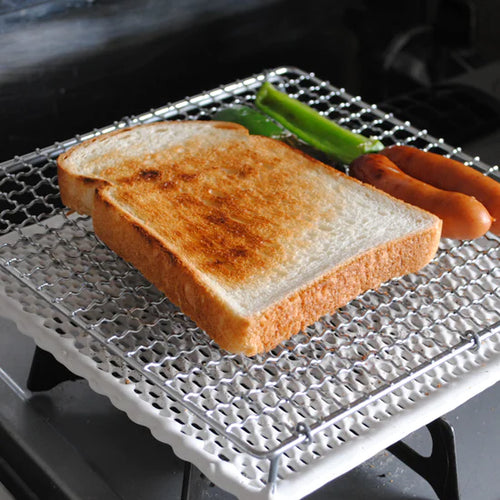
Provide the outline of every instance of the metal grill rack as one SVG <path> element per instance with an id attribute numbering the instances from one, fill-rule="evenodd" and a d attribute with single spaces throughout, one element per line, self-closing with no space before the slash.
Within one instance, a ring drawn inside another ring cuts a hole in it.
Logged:
<path id="1" fill-rule="evenodd" d="M 55 158 L 70 146 L 117 128 L 164 119 L 207 119 L 221 107 L 236 104 L 252 104 L 257 89 L 266 78 L 353 131 L 380 138 L 386 145 L 399 142 L 452 156 L 492 176 L 498 175 L 498 167 L 491 168 L 479 161 L 343 91 L 297 69 L 284 67 L 270 71 L 123 121 L 1 164 L 0 236 L 0 313 L 14 318 L 24 331 L 76 373 L 86 377 L 94 389 L 105 394 L 134 420 L 148 426 L 157 438 L 170 443 L 180 456 L 195 463 L 212 481 L 242 497 L 303 496 L 439 415 L 439 409 L 450 409 L 499 378 L 500 366 L 500 239 L 490 233 L 475 241 L 442 240 L 437 257 L 419 273 L 388 282 L 375 291 L 369 291 L 336 312 L 326 316 L 269 353 L 249 358 L 224 352 L 135 270 L 101 243 L 93 234 L 91 219 L 66 212 L 59 201 Z M 481 373 L 473 390 L 458 384 L 459 379 Z M 333 471 L 331 457 L 344 454 L 344 462 Z M 440 394 L 449 394 L 446 405 L 438 404 Z M 447 387 L 455 388 L 453 393 L 443 391 Z M 481 368 L 488 365 L 488 376 Z"/>

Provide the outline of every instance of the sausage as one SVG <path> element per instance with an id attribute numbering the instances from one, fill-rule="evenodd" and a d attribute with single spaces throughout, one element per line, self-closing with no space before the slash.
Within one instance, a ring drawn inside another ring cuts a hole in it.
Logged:
<path id="1" fill-rule="evenodd" d="M 412 177 L 403 172 L 387 157 L 380 154 L 367 154 L 357 158 L 350 166 L 350 174 L 362 181 L 370 184 L 397 198 L 424 209 L 438 216 L 443 222 L 442 237 L 461 239 L 473 239 L 484 235 L 490 228 L 492 221 L 491 216 L 483 205 L 473 197 L 461 193 L 442 190 Z"/>
<path id="2" fill-rule="evenodd" d="M 425 152 L 411 146 L 391 146 L 380 152 L 390 159 L 405 173 L 415 178 L 441 189 L 460 192 L 473 196 L 483 204 L 489 212 L 493 219 L 491 231 L 500 236 L 500 183 L 489 177 L 484 175 L 473 168 L 469 167 L 458 161 L 433 153 Z"/>

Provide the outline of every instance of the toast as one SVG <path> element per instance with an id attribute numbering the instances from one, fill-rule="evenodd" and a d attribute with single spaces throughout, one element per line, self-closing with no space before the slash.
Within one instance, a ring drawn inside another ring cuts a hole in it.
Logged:
<path id="1" fill-rule="evenodd" d="M 72 148 L 58 158 L 58 174 L 62 201 L 67 207 L 92 217 L 96 235 L 119 255 L 136 267 L 215 340 L 220 347 L 231 352 L 252 355 L 270 350 L 322 316 L 344 305 L 364 291 L 377 287 L 386 280 L 419 270 L 433 258 L 440 238 L 441 220 L 429 213 L 400 201 L 343 174 L 277 140 L 249 135 L 245 128 L 232 123 L 195 121 L 169 121 L 123 129 L 100 136 Z"/>

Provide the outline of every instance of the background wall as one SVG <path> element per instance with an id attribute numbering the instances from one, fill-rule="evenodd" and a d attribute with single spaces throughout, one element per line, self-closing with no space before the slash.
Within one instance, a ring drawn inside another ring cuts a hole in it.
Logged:
<path id="1" fill-rule="evenodd" d="M 428 89 L 452 77 L 470 73 L 499 59 L 499 38 L 500 4 L 495 0 L 398 1 L 330 0 L 211 0 L 142 0 L 0 0 L 0 161 L 105 124 L 127 115 L 134 114 L 268 68 L 284 64 L 298 66 L 364 97 L 367 101 L 379 103 L 418 89 Z"/>

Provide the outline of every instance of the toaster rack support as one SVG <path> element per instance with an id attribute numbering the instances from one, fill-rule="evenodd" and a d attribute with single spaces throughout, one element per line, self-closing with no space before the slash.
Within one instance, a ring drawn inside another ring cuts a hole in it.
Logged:
<path id="1" fill-rule="evenodd" d="M 426 426 L 430 434 L 432 442 L 432 450 L 430 456 L 426 457 L 421 455 L 401 440 L 386 449 L 422 477 L 431 485 L 440 500 L 459 500 L 459 493 L 457 465 L 454 430 L 450 423 L 443 418 L 439 418 L 430 423 Z"/>

